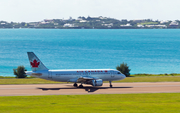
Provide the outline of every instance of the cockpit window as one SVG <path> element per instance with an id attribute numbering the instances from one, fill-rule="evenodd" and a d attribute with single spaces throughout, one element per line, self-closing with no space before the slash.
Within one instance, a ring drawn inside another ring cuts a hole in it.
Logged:
<path id="1" fill-rule="evenodd" d="M 117 74 L 121 74 L 119 71 Z"/>

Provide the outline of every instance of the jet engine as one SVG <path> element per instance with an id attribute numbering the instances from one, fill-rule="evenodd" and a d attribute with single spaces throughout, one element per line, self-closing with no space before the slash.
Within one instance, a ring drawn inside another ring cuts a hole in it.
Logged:
<path id="1" fill-rule="evenodd" d="M 103 84 L 103 80 L 101 79 L 94 79 L 96 80 L 92 80 L 92 85 L 95 86 L 102 86 Z"/>

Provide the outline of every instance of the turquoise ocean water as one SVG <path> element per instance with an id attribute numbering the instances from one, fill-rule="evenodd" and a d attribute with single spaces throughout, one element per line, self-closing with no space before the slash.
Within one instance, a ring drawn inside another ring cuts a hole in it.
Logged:
<path id="1" fill-rule="evenodd" d="M 180 73 L 180 29 L 132 29 L 124 30 L 126 29 L 109 30 L 87 29 L 70 30 L 60 29 L 0 29 L 0 76 L 13 76 L 13 69 L 20 65 L 24 65 L 27 69 L 27 70 L 31 70 L 27 56 L 27 52 L 34 52 L 49 69 L 97 69 L 110 68 L 115 69 L 120 63 L 125 62 L 129 65 L 132 73 L 149 73 L 153 74 L 164 73 Z"/>

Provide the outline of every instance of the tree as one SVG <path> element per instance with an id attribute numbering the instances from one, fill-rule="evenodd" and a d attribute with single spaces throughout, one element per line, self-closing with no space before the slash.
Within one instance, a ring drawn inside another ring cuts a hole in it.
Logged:
<path id="1" fill-rule="evenodd" d="M 26 70 L 24 66 L 18 66 L 18 68 L 17 69 L 13 69 L 14 73 L 15 76 L 16 74 L 16 78 L 23 78 L 27 77 L 26 73 L 25 72 Z"/>
<path id="2" fill-rule="evenodd" d="M 87 18 L 87 20 L 91 20 L 92 19 L 89 15 Z"/>
<path id="3" fill-rule="evenodd" d="M 24 26 L 25 26 L 26 23 L 25 22 L 21 22 L 21 25 Z"/>
<path id="4" fill-rule="evenodd" d="M 122 62 L 124 63 L 120 64 L 120 66 L 117 66 L 116 69 L 122 73 L 127 77 L 130 76 L 130 73 L 129 73 L 131 69 L 130 70 L 128 65 L 127 67 L 127 63 Z"/>

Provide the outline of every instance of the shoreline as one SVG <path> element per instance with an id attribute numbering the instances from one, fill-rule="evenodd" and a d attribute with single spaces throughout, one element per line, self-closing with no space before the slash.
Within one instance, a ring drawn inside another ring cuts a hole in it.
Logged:
<path id="1" fill-rule="evenodd" d="M 149 74 L 143 73 L 141 74 L 132 74 L 128 77 L 147 77 L 160 76 L 167 76 L 165 77 L 170 76 L 180 76 L 180 73 L 174 73 L 166 74 L 168 73 L 162 74 Z M 7 76 L 6 75 L 4 76 L 0 75 L 0 78 L 12 78 L 17 77 L 15 75 L 11 75 Z M 29 78 L 33 78 L 35 77 L 26 76 Z"/>
<path id="2" fill-rule="evenodd" d="M 95 30 L 99 30 L 97 29 L 101 30 L 105 30 L 105 29 L 109 30 L 113 30 L 114 29 L 114 30 L 119 29 L 125 29 L 123 30 L 130 29 L 142 29 L 140 30 L 145 29 L 180 29 L 180 28 L 87 28 L 83 28 L 84 29 L 82 30 L 86 29 L 90 30 L 88 29 Z M 56 29 L 56 30 L 60 29 L 58 30 L 62 29 L 65 30 L 72 29 L 70 30 L 74 29 L 74 30 L 78 29 L 82 29 L 82 28 L 0 28 L 1 29 L 17 29 L 15 30 L 20 29 L 37 29 L 35 30 L 40 29 L 50 29 L 48 30 L 52 29 L 50 30 Z"/>

